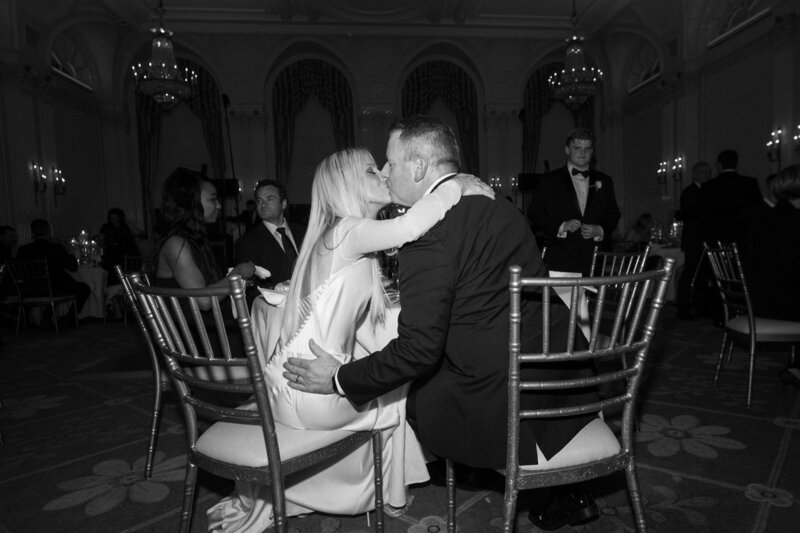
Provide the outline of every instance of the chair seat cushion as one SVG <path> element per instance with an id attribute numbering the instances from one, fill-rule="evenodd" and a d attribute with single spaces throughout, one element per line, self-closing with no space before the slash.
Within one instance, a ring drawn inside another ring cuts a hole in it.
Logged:
<path id="1" fill-rule="evenodd" d="M 520 465 L 521 470 L 548 470 L 578 465 L 610 457 L 620 452 L 621 447 L 617 438 L 605 422 L 600 418 L 596 418 L 588 424 L 570 440 L 568 444 L 548 461 L 537 445 L 537 465 Z"/>
<path id="2" fill-rule="evenodd" d="M 195 448 L 196 452 L 218 460 L 242 466 L 258 468 L 266 466 L 268 461 L 263 432 L 261 425 L 251 425 L 226 422 L 216 422 L 198 438 Z M 322 430 L 294 429 L 276 422 L 276 433 L 282 460 L 286 460 L 324 447 L 350 436 L 354 432 L 338 430 Z"/>
<path id="3" fill-rule="evenodd" d="M 757 341 L 787 342 L 800 341 L 800 322 L 755 317 L 755 326 Z M 746 315 L 742 315 L 729 320 L 726 324 L 726 329 L 739 334 L 748 335 L 750 332 L 748 319 Z"/>

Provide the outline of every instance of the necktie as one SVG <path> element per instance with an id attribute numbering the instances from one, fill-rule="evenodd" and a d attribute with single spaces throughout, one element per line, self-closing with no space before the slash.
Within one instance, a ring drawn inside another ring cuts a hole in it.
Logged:
<path id="1" fill-rule="evenodd" d="M 571 173 L 572 177 L 573 176 L 579 175 L 585 178 L 589 178 L 589 170 L 584 171 L 576 169 L 577 168 L 572 168 Z"/>
<path id="2" fill-rule="evenodd" d="M 286 233 L 286 229 L 283 227 L 278 227 L 276 231 L 280 234 L 282 246 L 292 268 L 293 267 L 297 257 L 297 253 L 291 241 Z"/>

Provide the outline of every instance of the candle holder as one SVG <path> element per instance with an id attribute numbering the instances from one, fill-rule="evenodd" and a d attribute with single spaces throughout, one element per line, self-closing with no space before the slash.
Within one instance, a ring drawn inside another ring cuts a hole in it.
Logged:
<path id="1" fill-rule="evenodd" d="M 800 124 L 798 124 L 797 127 L 797 133 L 792 137 L 794 150 L 796 154 L 800 155 Z"/>
<path id="2" fill-rule="evenodd" d="M 657 171 L 657 181 L 659 185 L 663 187 L 663 195 L 665 198 L 668 197 L 668 174 L 670 167 L 669 161 L 665 160 L 659 163 L 659 167 Z"/>
<path id="3" fill-rule="evenodd" d="M 66 193 L 66 180 L 63 176 L 62 171 L 55 167 L 51 167 L 51 177 L 53 185 L 53 189 L 55 201 L 57 202 L 57 197 Z"/>
<path id="4" fill-rule="evenodd" d="M 770 140 L 766 144 L 766 154 L 769 161 L 778 163 L 779 169 L 781 165 L 781 145 L 782 129 L 772 130 L 770 136 Z"/>
<path id="5" fill-rule="evenodd" d="M 30 168 L 33 181 L 34 191 L 36 194 L 45 192 L 47 189 L 47 176 L 44 169 L 44 166 L 39 164 L 38 162 L 31 162 Z"/>
<path id="6" fill-rule="evenodd" d="M 499 176 L 491 176 L 489 180 L 489 184 L 491 188 L 496 192 L 494 193 L 499 193 L 502 189 L 502 185 L 501 180 Z"/>

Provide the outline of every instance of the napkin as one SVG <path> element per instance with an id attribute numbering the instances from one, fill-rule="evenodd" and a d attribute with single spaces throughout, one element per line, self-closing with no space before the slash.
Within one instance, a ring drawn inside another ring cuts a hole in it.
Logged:
<path id="1" fill-rule="evenodd" d="M 258 287 L 258 289 L 269 304 L 275 307 L 282 307 L 284 306 L 287 295 L 285 292 Z"/>
<path id="2" fill-rule="evenodd" d="M 263 267 L 256 265 L 255 266 L 255 275 L 261 279 L 265 279 L 269 277 L 271 277 L 271 275 L 270 271 Z"/>

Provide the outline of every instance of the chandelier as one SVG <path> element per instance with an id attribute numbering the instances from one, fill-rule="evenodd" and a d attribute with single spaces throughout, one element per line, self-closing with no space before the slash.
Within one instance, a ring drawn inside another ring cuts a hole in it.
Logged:
<path id="1" fill-rule="evenodd" d="M 137 91 L 153 98 L 154 101 L 167 107 L 175 106 L 181 99 L 187 99 L 192 93 L 197 83 L 197 75 L 194 71 L 187 68 L 180 69 L 177 64 L 172 41 L 173 33 L 164 29 L 163 22 L 163 0 L 159 0 L 157 11 L 159 21 L 158 28 L 150 29 L 153 36 L 150 60 L 145 64 L 139 63 L 132 67 Z"/>
<path id="2" fill-rule="evenodd" d="M 602 71 L 593 67 L 587 67 L 582 43 L 584 38 L 577 33 L 577 15 L 575 7 L 575 0 L 573 0 L 573 9 L 571 17 L 573 29 L 571 37 L 566 40 L 567 44 L 566 54 L 563 69 L 548 76 L 548 82 L 553 91 L 556 98 L 561 101 L 571 110 L 575 112 L 590 98 L 597 94 L 603 75 Z"/>

